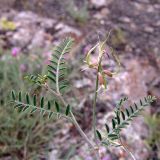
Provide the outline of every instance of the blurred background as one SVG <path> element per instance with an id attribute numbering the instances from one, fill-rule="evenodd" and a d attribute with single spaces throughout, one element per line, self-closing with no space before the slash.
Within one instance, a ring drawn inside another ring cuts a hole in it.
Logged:
<path id="1" fill-rule="evenodd" d="M 65 37 L 70 36 L 75 39 L 75 44 L 71 53 L 68 57 L 69 67 L 69 79 L 72 85 L 66 97 L 78 113 L 76 116 L 80 124 L 88 136 L 92 136 L 91 130 L 92 108 L 92 101 L 94 88 L 95 74 L 92 70 L 81 71 L 84 67 L 83 60 L 87 52 L 99 39 L 104 40 L 108 32 L 112 30 L 111 35 L 107 44 L 114 48 L 120 59 L 122 66 L 120 73 L 114 78 L 108 80 L 108 90 L 100 94 L 97 104 L 98 129 L 102 127 L 106 121 L 106 119 L 113 109 L 119 99 L 127 95 L 132 103 L 147 95 L 153 95 L 157 97 L 157 101 L 144 112 L 142 117 L 137 118 L 127 129 L 123 130 L 122 135 L 124 142 L 133 153 L 138 160 L 160 160 L 160 100 L 158 99 L 160 96 L 160 0 L 0 0 L 0 159 L 5 160 L 92 160 L 93 155 L 89 150 L 86 144 L 79 135 L 73 125 L 63 120 L 49 120 L 41 118 L 37 115 L 18 114 L 9 103 L 9 96 L 12 89 L 35 93 L 42 95 L 46 94 L 44 90 L 27 82 L 24 77 L 29 74 L 45 74 L 48 61 L 51 56 L 53 48 Z M 102 147 L 101 152 L 104 160 L 130 160 L 130 157 L 122 150 L 118 148 L 111 148 L 107 149 Z M 109 64 L 106 57 L 104 64 Z M 111 64 L 115 65 L 113 61 Z"/>

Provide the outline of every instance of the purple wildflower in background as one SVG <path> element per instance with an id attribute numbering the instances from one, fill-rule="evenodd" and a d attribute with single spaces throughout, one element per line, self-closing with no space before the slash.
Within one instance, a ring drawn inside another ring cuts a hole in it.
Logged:
<path id="1" fill-rule="evenodd" d="M 13 49 L 12 47 L 11 54 L 13 57 L 17 57 L 18 56 L 20 52 L 20 48 L 16 47 L 14 47 Z"/>
<path id="2" fill-rule="evenodd" d="M 112 160 L 110 155 L 108 155 L 104 157 L 103 158 L 102 160 Z"/>
<path id="3" fill-rule="evenodd" d="M 92 157 L 89 156 L 84 159 L 86 160 L 93 160 Z"/>

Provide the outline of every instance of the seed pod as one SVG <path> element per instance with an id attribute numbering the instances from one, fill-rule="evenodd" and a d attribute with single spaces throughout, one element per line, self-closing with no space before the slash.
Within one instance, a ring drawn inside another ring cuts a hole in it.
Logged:
<path id="1" fill-rule="evenodd" d="M 104 85 L 105 82 L 103 77 L 101 73 L 99 71 L 98 76 L 98 78 L 100 85 Z"/>
<path id="2" fill-rule="evenodd" d="M 103 70 L 104 74 L 105 74 L 110 77 L 114 76 L 113 75 L 109 70 Z"/>

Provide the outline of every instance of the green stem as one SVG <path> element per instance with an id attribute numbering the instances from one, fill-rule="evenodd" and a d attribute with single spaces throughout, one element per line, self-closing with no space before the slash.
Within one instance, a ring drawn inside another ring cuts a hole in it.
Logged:
<path id="1" fill-rule="evenodd" d="M 94 134 L 94 138 L 97 143 L 96 127 L 96 104 L 98 92 L 97 93 L 98 89 L 99 79 L 98 78 L 98 74 L 101 68 L 101 65 L 102 57 L 100 57 L 98 65 L 98 67 L 96 79 L 96 83 L 94 95 L 93 105 L 93 109 L 92 122 Z"/>
<path id="2" fill-rule="evenodd" d="M 92 123 L 93 126 L 94 136 L 95 142 L 97 140 L 96 131 L 96 104 L 97 98 L 98 92 L 97 94 L 99 80 L 98 79 L 98 74 L 97 72 L 96 82 L 95 91 L 93 105 L 93 116 L 92 114 L 93 118 L 92 116 L 93 120 L 92 118 L 93 123 L 92 121 L 93 125 Z"/>

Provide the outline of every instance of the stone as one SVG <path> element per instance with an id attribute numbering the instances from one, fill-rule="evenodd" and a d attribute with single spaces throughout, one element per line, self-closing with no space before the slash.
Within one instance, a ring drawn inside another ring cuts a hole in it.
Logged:
<path id="1" fill-rule="evenodd" d="M 82 34 L 80 31 L 73 27 L 67 25 L 63 23 L 59 23 L 55 26 L 55 30 L 59 31 L 57 32 L 56 36 L 61 36 L 66 34 L 69 33 L 75 34 L 77 37 L 80 37 Z"/>
<path id="2" fill-rule="evenodd" d="M 107 16 L 110 12 L 109 9 L 105 8 L 102 8 L 100 12 L 103 16 Z"/>
<path id="3" fill-rule="evenodd" d="M 45 44 L 45 32 L 42 30 L 40 30 L 36 32 L 32 39 L 30 47 L 29 46 L 30 49 L 38 47 L 41 48 L 46 46 L 44 46 Z"/>
<path id="4" fill-rule="evenodd" d="M 25 21 L 29 21 L 30 23 L 33 22 L 37 21 L 39 19 L 38 15 L 37 15 L 34 13 L 30 11 L 21 11 L 23 12 L 19 12 L 14 18 L 14 21 L 22 21 L 20 22 Z"/>
<path id="5" fill-rule="evenodd" d="M 131 22 L 130 18 L 126 17 L 120 17 L 120 19 L 122 22 L 129 23 Z"/>
<path id="6" fill-rule="evenodd" d="M 153 33 L 154 32 L 154 28 L 153 28 L 149 26 L 145 26 L 144 29 L 145 32 L 149 33 Z"/>
<path id="7" fill-rule="evenodd" d="M 91 80 L 87 78 L 83 78 L 82 80 L 77 80 L 74 82 L 74 86 L 77 88 L 81 88 L 85 87 L 90 86 L 92 85 L 92 81 Z"/>
<path id="8" fill-rule="evenodd" d="M 56 150 L 52 150 L 49 155 L 49 159 L 48 157 L 49 160 L 54 160 L 58 159 L 58 150 L 54 149 Z"/>
<path id="9" fill-rule="evenodd" d="M 13 33 L 13 36 L 9 39 L 12 45 L 16 46 L 20 46 L 18 47 L 22 48 L 28 45 L 30 42 L 32 38 L 33 34 L 30 29 L 31 28 L 20 28 L 17 32 L 16 31 L 14 35 Z"/>
<path id="10" fill-rule="evenodd" d="M 131 59 L 127 61 L 125 60 L 121 60 L 121 61 L 125 67 L 124 71 L 120 73 L 116 76 L 109 82 L 108 87 L 107 94 L 106 92 L 102 93 L 106 95 L 105 96 L 101 96 L 105 98 L 104 101 L 108 99 L 112 99 L 112 101 L 116 101 L 123 95 L 124 95 L 128 96 L 132 103 L 133 102 L 139 100 L 139 98 L 142 98 L 147 95 L 148 89 L 147 84 L 151 83 L 156 77 L 156 75 L 157 75 L 155 70 L 151 65 L 150 67 L 149 62 L 143 62 L 135 59 L 133 60 Z M 148 73 L 150 73 L 150 75 L 148 78 Z"/>
<path id="11" fill-rule="evenodd" d="M 100 9 L 102 10 L 94 15 L 94 16 L 96 19 L 100 19 L 100 20 L 104 18 L 110 13 L 108 9 L 106 8 L 102 8 L 104 9 Z"/>
<path id="12" fill-rule="evenodd" d="M 160 20 L 158 20 L 155 24 L 155 26 L 160 27 Z"/>
<path id="13" fill-rule="evenodd" d="M 101 7 L 106 6 L 106 0 L 91 0 L 91 2 L 96 8 L 100 8 Z"/>

